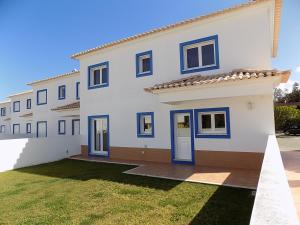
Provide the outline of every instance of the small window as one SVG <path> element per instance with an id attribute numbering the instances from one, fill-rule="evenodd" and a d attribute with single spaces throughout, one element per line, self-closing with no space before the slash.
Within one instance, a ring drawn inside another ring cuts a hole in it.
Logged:
<path id="1" fill-rule="evenodd" d="M 215 69 L 219 69 L 219 64 L 218 41 L 218 35 L 209 37 L 195 40 L 183 43 L 180 44 L 181 69 L 182 74 L 202 71 Z"/>
<path id="2" fill-rule="evenodd" d="M 13 112 L 20 112 L 20 101 L 16 101 L 14 102 L 13 103 Z"/>
<path id="3" fill-rule="evenodd" d="M 136 54 L 136 77 L 148 76 L 153 74 L 152 67 L 153 69 L 152 62 L 152 51 L 147 51 L 142 53 Z"/>
<path id="4" fill-rule="evenodd" d="M 64 120 L 59 120 L 58 123 L 58 134 L 60 134 L 61 135 L 66 133 L 66 121 Z"/>
<path id="5" fill-rule="evenodd" d="M 47 104 L 47 90 L 45 89 L 43 90 L 38 90 L 37 93 L 37 105 L 42 105 Z"/>
<path id="6" fill-rule="evenodd" d="M 195 117 L 196 129 L 195 128 L 196 135 L 194 135 L 198 138 L 230 138 L 230 120 L 229 109 L 228 107 L 224 107 L 222 108 L 216 108 L 200 109 L 196 109 L 195 112 Z"/>
<path id="7" fill-rule="evenodd" d="M 47 137 L 47 121 L 38 121 L 37 124 L 36 128 L 37 130 L 36 135 L 38 138 Z"/>
<path id="8" fill-rule="evenodd" d="M 0 133 L 5 133 L 6 132 L 5 127 L 5 125 L 1 125 L 0 128 Z"/>
<path id="9" fill-rule="evenodd" d="M 80 82 L 76 82 L 76 99 L 79 100 L 80 98 Z"/>
<path id="10" fill-rule="evenodd" d="M 65 99 L 66 97 L 66 86 L 64 85 L 62 85 L 58 87 L 58 99 L 61 100 Z"/>
<path id="11" fill-rule="evenodd" d="M 2 107 L 4 108 L 1 108 L 1 116 L 4 116 L 2 117 L 6 116 L 6 107 Z"/>
<path id="12" fill-rule="evenodd" d="M 88 88 L 91 89 L 96 88 L 107 87 L 109 84 L 109 64 L 108 62 L 104 62 L 96 65 L 89 66 L 88 71 Z"/>
<path id="13" fill-rule="evenodd" d="M 31 123 L 27 123 L 26 126 L 26 133 L 29 134 L 31 133 Z"/>
<path id="14" fill-rule="evenodd" d="M 31 99 L 27 99 L 26 103 L 26 107 L 27 109 L 31 109 Z"/>
<path id="15" fill-rule="evenodd" d="M 154 137 L 154 113 L 152 112 L 143 112 L 141 113 L 137 113 L 137 136 L 140 137 Z"/>
<path id="16" fill-rule="evenodd" d="M 20 134 L 20 124 L 13 124 L 13 134 Z"/>

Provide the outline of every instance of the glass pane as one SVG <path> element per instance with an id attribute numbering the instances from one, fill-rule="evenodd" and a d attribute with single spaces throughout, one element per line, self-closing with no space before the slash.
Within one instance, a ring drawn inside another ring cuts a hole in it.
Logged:
<path id="1" fill-rule="evenodd" d="M 199 67 L 199 58 L 198 47 L 193 47 L 195 48 L 191 48 L 187 49 L 187 68 L 190 68 Z"/>
<path id="2" fill-rule="evenodd" d="M 145 116 L 141 116 L 141 120 L 140 125 L 141 123 L 141 127 L 140 129 L 141 133 L 143 133 L 147 134 L 152 133 L 152 119 L 150 115 L 143 115 Z"/>
<path id="3" fill-rule="evenodd" d="M 208 44 L 210 45 L 206 45 L 201 47 L 202 49 L 202 66 L 212 65 L 215 64 L 214 49 L 214 44 Z"/>
<path id="4" fill-rule="evenodd" d="M 150 64 L 151 60 L 150 58 L 143 58 L 142 61 L 142 72 L 146 72 L 151 71 L 151 67 L 150 69 L 151 66 L 151 62 Z"/>
<path id="5" fill-rule="evenodd" d="M 175 125 L 177 128 L 177 136 L 180 137 L 189 137 L 190 135 L 190 116 L 186 114 L 177 114 L 176 116 L 176 120 L 177 120 Z"/>
<path id="6" fill-rule="evenodd" d="M 107 120 L 106 119 L 102 119 L 102 130 L 103 146 L 103 151 L 108 151 L 109 144 L 108 137 L 109 139 L 108 134 Z"/>
<path id="7" fill-rule="evenodd" d="M 211 115 L 207 114 L 208 115 L 201 115 L 201 121 L 202 129 L 209 129 L 213 128 L 211 126 Z"/>
<path id="8" fill-rule="evenodd" d="M 102 84 L 104 84 L 108 83 L 108 69 L 106 68 L 102 68 Z"/>
<path id="9" fill-rule="evenodd" d="M 215 114 L 215 128 L 225 128 L 225 114 L 221 113 L 223 114 Z"/>
<path id="10" fill-rule="evenodd" d="M 96 70 L 94 70 L 93 73 L 93 85 L 99 85 L 100 83 L 100 70 L 98 69 Z"/>
<path id="11" fill-rule="evenodd" d="M 101 141 L 101 137 L 99 120 L 95 120 L 93 121 L 94 125 L 93 123 L 94 129 L 94 150 L 97 151 L 101 151 L 101 145 L 100 147 Z"/>

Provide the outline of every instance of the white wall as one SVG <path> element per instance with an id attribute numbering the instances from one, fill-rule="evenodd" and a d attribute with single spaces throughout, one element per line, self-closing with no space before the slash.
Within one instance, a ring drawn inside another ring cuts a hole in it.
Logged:
<path id="1" fill-rule="evenodd" d="M 0 126 L 3 125 L 5 125 L 5 133 L 8 134 L 10 133 L 10 120 L 6 120 L 10 118 L 11 118 L 11 113 L 10 102 L 3 102 L 5 103 L 0 103 L 0 108 L 4 108 L 5 106 L 6 110 L 6 116 L 1 116 L 0 114 Z"/>
<path id="2" fill-rule="evenodd" d="M 63 137 L 41 138 L 32 138 L 4 140 L 0 140 L 0 172 L 8 170 L 40 164 L 55 161 L 74 155 L 80 154 L 80 140 L 79 136 L 65 136 Z"/>

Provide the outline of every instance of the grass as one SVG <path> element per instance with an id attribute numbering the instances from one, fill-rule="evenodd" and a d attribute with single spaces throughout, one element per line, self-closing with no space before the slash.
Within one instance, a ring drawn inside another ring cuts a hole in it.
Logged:
<path id="1" fill-rule="evenodd" d="M 41 224 L 45 225 L 72 224 L 86 225 L 93 224 L 154 224 L 227 225 L 245 225 L 249 223 L 254 198 L 249 190 L 168 180 L 123 174 L 122 172 L 134 167 L 132 166 L 68 160 L 64 160 L 56 162 L 0 173 L 0 224 L 15 224 L 30 225 Z"/>

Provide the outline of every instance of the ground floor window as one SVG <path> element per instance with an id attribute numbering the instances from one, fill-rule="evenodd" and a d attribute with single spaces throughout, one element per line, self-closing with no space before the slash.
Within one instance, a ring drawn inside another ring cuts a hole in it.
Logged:
<path id="1" fill-rule="evenodd" d="M 31 123 L 27 123 L 26 126 L 26 133 L 29 134 L 31 133 Z"/>
<path id="2" fill-rule="evenodd" d="M 227 107 L 224 107 L 220 108 L 214 108 L 196 109 L 195 112 L 195 136 L 198 138 L 230 138 L 230 121 L 229 108 Z"/>
<path id="3" fill-rule="evenodd" d="M 47 137 L 47 121 L 40 121 L 38 122 L 37 123 L 37 137 L 39 138 L 43 137 Z"/>
<path id="4" fill-rule="evenodd" d="M 154 113 L 152 112 L 139 112 L 141 113 L 137 113 L 137 136 L 140 137 L 154 137 Z"/>
<path id="5" fill-rule="evenodd" d="M 0 133 L 5 133 L 5 125 L 1 125 L 0 128 Z"/>
<path id="6" fill-rule="evenodd" d="M 20 134 L 20 124 L 13 124 L 13 134 Z"/>
<path id="7" fill-rule="evenodd" d="M 58 134 L 62 135 L 65 134 L 66 134 L 66 121 L 64 120 L 59 120 L 58 123 Z"/>

